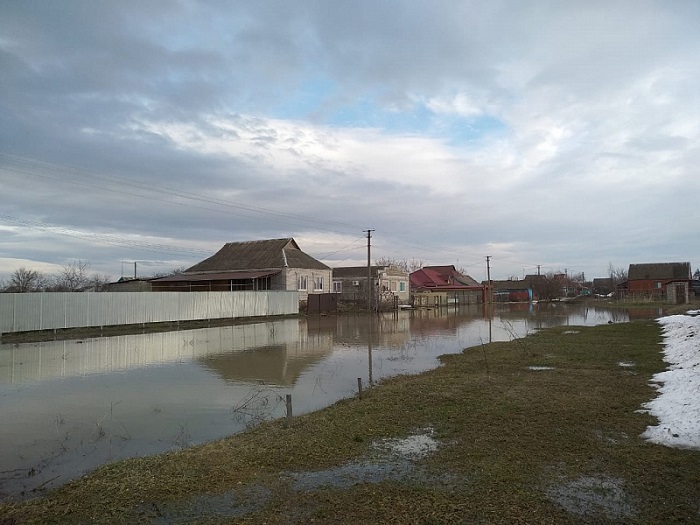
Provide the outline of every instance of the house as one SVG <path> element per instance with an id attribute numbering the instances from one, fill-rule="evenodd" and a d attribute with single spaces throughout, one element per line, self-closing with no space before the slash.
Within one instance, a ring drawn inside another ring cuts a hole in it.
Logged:
<path id="1" fill-rule="evenodd" d="M 493 295 L 493 302 L 531 302 L 535 299 L 533 285 L 529 280 L 507 280 L 503 281 L 492 281 Z"/>
<path id="2" fill-rule="evenodd" d="M 469 276 L 459 273 L 453 265 L 447 266 L 426 266 L 410 274 L 411 295 L 414 306 L 435 306 L 478 304 L 485 303 L 487 286 L 481 285 Z"/>
<path id="3" fill-rule="evenodd" d="M 615 286 L 614 279 L 610 277 L 606 278 L 594 278 L 592 284 L 593 293 L 600 296 L 604 296 L 610 294 L 615 291 Z"/>
<path id="4" fill-rule="evenodd" d="M 664 263 L 629 264 L 628 279 L 623 293 L 627 295 L 642 296 L 659 299 L 666 298 L 669 302 L 678 303 L 686 303 L 690 301 L 689 295 L 691 276 L 690 262 L 671 262 Z"/>
<path id="5" fill-rule="evenodd" d="M 151 279 L 145 278 L 129 278 L 121 277 L 118 281 L 106 284 L 101 291 L 114 292 L 147 292 L 152 291 Z"/>
<path id="6" fill-rule="evenodd" d="M 371 275 L 372 287 L 374 291 L 373 304 L 393 303 L 396 297 L 400 304 L 407 304 L 410 296 L 409 276 L 407 272 L 395 266 L 371 266 L 369 273 L 366 265 L 356 267 L 339 267 L 333 268 L 333 292 L 339 294 L 341 300 L 345 302 L 353 302 L 364 305 L 367 300 L 367 286 L 369 274 Z"/>
<path id="7" fill-rule="evenodd" d="M 590 288 L 583 283 L 577 282 L 571 279 L 567 273 L 552 273 L 548 274 L 530 274 L 525 276 L 523 280 L 528 283 L 533 292 L 533 300 L 544 301 L 550 301 L 562 298 L 570 298 L 584 295 L 590 295 Z"/>
<path id="8" fill-rule="evenodd" d="M 302 251 L 293 238 L 277 239 L 227 243 L 215 254 L 179 274 L 152 280 L 153 291 L 191 291 L 298 290 L 300 302 L 306 302 L 309 294 L 329 293 L 332 281 L 332 271 L 329 267 Z"/>

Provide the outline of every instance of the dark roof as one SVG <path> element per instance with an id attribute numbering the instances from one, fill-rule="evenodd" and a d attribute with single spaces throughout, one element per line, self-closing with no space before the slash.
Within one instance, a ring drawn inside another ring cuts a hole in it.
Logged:
<path id="1" fill-rule="evenodd" d="M 493 288 L 498 291 L 521 290 L 529 290 L 532 286 L 531 282 L 523 280 L 513 280 L 497 281 L 493 280 L 492 283 Z"/>
<path id="2" fill-rule="evenodd" d="M 301 251 L 299 247 L 293 238 L 277 239 L 227 243 L 216 253 L 212 256 L 186 270 L 185 274 L 208 272 L 225 272 L 237 270 L 252 270 L 294 268 L 329 270 L 328 266 Z"/>
<path id="3" fill-rule="evenodd" d="M 691 270 L 689 262 L 674 262 L 670 263 L 658 263 L 630 264 L 628 272 L 628 280 L 678 279 L 685 280 L 691 278 Z"/>
<path id="4" fill-rule="evenodd" d="M 213 281 L 244 280 L 253 279 L 273 275 L 280 272 L 278 270 L 262 270 L 258 271 L 244 271 L 222 272 L 212 273 L 190 274 L 178 274 L 155 279 L 151 281 L 164 282 L 180 282 Z"/>

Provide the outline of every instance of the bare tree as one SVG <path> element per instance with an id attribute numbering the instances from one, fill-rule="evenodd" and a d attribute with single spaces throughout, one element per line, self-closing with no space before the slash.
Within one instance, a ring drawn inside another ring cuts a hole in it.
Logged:
<path id="1" fill-rule="evenodd" d="M 581 284 L 585 283 L 585 273 L 583 272 L 579 272 L 581 273 L 577 273 L 571 274 L 570 279 L 571 281 L 576 283 Z"/>
<path id="2" fill-rule="evenodd" d="M 182 266 L 174 269 L 170 271 L 154 273 L 151 277 L 152 278 L 159 278 L 183 274 L 187 268 L 187 267 Z"/>
<path id="3" fill-rule="evenodd" d="M 93 289 L 95 291 L 103 291 L 106 285 L 110 283 L 112 279 L 110 275 L 96 273 L 89 277 L 88 287 Z"/>
<path id="4" fill-rule="evenodd" d="M 80 291 L 90 286 L 92 278 L 87 274 L 90 264 L 86 261 L 78 260 L 62 267 L 62 270 L 54 278 L 54 282 L 52 288 L 53 291 Z"/>
<path id="5" fill-rule="evenodd" d="M 615 268 L 611 261 L 610 261 L 608 272 L 613 283 L 613 286 L 616 286 L 621 283 L 628 279 L 628 271 L 623 268 Z"/>
<path id="6" fill-rule="evenodd" d="M 394 266 L 408 273 L 411 273 L 423 267 L 425 263 L 421 260 L 413 258 L 409 261 L 408 259 L 396 259 L 388 257 L 384 257 L 379 259 L 376 259 L 374 264 L 378 266 Z"/>
<path id="7" fill-rule="evenodd" d="M 22 293 L 35 292 L 45 290 L 48 281 L 42 272 L 33 270 L 29 270 L 23 267 L 20 267 L 11 275 L 9 284 L 6 289 L 7 292 Z"/>
<path id="8" fill-rule="evenodd" d="M 551 272 L 549 273 L 532 277 L 530 281 L 534 292 L 538 299 L 542 301 L 550 301 L 562 296 L 562 288 L 564 284 L 562 277 L 562 274 L 558 274 Z"/>

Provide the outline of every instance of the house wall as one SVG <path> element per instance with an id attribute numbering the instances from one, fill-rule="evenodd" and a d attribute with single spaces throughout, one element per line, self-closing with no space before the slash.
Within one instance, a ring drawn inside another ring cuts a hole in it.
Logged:
<path id="1" fill-rule="evenodd" d="M 389 292 L 398 297 L 400 302 L 407 302 L 410 297 L 410 286 L 409 277 L 407 273 L 391 268 L 387 268 L 386 271 L 380 271 L 378 283 L 380 293 Z M 403 283 L 403 290 L 401 290 L 401 283 Z"/>
<path id="2" fill-rule="evenodd" d="M 532 290 L 498 290 L 494 291 L 493 296 L 495 302 L 529 302 L 533 300 Z"/>
<path id="3" fill-rule="evenodd" d="M 667 301 L 674 304 L 686 304 L 690 302 L 690 289 L 689 282 L 670 282 L 666 288 Z"/>
<path id="4" fill-rule="evenodd" d="M 481 290 L 450 290 L 446 291 L 432 290 L 427 291 L 413 291 L 413 305 L 417 307 L 423 306 L 425 307 L 455 305 L 460 305 L 479 304 L 483 303 L 483 295 Z"/>
<path id="5" fill-rule="evenodd" d="M 410 281 L 408 273 L 393 267 L 379 267 L 379 272 L 373 267 L 372 284 L 375 296 L 381 300 L 393 302 L 394 296 L 398 297 L 400 303 L 406 304 L 410 298 Z M 366 270 L 360 271 L 354 275 L 345 275 L 341 277 L 333 276 L 333 283 L 340 283 L 341 290 L 339 293 L 342 301 L 367 301 L 367 284 L 368 278 Z"/>
<path id="6" fill-rule="evenodd" d="M 325 270 L 294 268 L 286 268 L 285 271 L 278 274 L 280 289 L 298 291 L 300 302 L 305 302 L 309 294 L 320 293 L 328 293 L 332 292 L 332 269 Z M 299 277 L 306 277 L 306 289 L 299 289 Z M 315 283 L 317 278 L 322 279 L 323 289 L 315 289 Z M 272 289 L 277 289 L 277 279 L 273 278 Z"/>
<path id="7" fill-rule="evenodd" d="M 665 280 L 628 280 L 628 293 L 631 295 L 641 295 L 657 297 L 661 297 L 665 295 Z"/>

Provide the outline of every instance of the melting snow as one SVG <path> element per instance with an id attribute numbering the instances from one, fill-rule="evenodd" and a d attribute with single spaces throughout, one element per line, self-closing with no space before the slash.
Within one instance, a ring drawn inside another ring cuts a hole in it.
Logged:
<path id="1" fill-rule="evenodd" d="M 657 321 L 663 326 L 664 360 L 669 363 L 668 370 L 654 375 L 652 381 L 660 396 L 642 406 L 659 420 L 658 426 L 648 426 L 642 436 L 650 441 L 668 446 L 681 447 L 700 448 L 700 371 L 700 310 L 683 315 L 677 315 L 661 318 Z"/>

